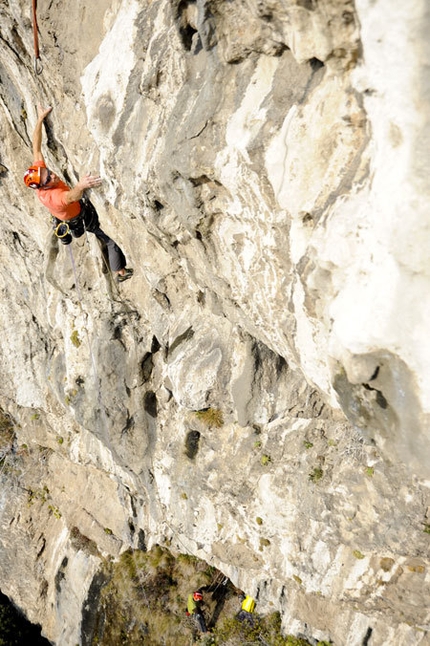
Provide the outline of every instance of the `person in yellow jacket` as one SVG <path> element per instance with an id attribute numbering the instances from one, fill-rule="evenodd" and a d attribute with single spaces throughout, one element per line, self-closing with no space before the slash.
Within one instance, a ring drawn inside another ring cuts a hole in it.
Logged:
<path id="1" fill-rule="evenodd" d="M 201 605 L 203 602 L 203 597 L 202 592 L 198 590 L 188 595 L 187 605 L 187 609 L 186 614 L 194 619 L 198 627 L 201 632 L 206 633 L 207 629 L 203 613 L 201 609 Z"/>
<path id="2" fill-rule="evenodd" d="M 237 617 L 239 621 L 247 621 L 250 625 L 254 625 L 255 617 L 254 618 L 255 600 L 251 596 L 247 595 L 248 596 L 242 595 L 241 599 L 242 599 L 241 609 L 238 614 Z"/>

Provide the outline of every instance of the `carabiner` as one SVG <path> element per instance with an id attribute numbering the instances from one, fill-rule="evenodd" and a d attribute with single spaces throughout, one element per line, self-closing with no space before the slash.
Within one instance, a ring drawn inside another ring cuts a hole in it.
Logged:
<path id="1" fill-rule="evenodd" d="M 40 57 L 35 57 L 34 62 L 34 70 L 37 76 L 41 74 L 43 70 L 43 66 L 40 60 Z"/>
<path id="2" fill-rule="evenodd" d="M 70 235 L 70 228 L 67 222 L 60 222 L 54 230 L 55 235 L 60 239 L 65 238 L 69 233 Z"/>

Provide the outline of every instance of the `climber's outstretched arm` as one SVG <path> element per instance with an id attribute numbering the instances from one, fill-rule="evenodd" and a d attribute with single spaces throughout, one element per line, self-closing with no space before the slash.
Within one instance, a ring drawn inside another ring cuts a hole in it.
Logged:
<path id="1" fill-rule="evenodd" d="M 32 142 L 33 150 L 33 163 L 40 161 L 44 162 L 44 158 L 42 152 L 42 128 L 43 122 L 46 117 L 51 111 L 52 107 L 44 109 L 39 105 L 38 108 L 38 118 L 33 134 Z"/>
<path id="2" fill-rule="evenodd" d="M 82 198 L 83 194 L 86 189 L 95 188 L 101 185 L 102 181 L 100 177 L 94 176 L 90 173 L 87 173 L 66 195 L 65 198 L 66 203 L 69 204 L 78 201 Z"/>

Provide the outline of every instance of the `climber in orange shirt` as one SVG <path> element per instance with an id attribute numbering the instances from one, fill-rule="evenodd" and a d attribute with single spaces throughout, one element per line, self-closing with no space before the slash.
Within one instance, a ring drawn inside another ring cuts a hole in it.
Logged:
<path id="1" fill-rule="evenodd" d="M 93 233 L 107 247 L 110 269 L 115 274 L 117 282 L 123 282 L 132 276 L 134 270 L 126 267 L 126 259 L 120 247 L 100 229 L 98 215 L 94 207 L 89 200 L 83 200 L 85 190 L 98 187 L 102 182 L 101 178 L 88 173 L 72 188 L 63 182 L 54 172 L 47 168 L 42 152 L 42 124 L 52 108 L 44 109 L 38 105 L 38 118 L 32 138 L 33 150 L 33 165 L 24 173 L 24 181 L 27 187 L 37 190 L 37 195 L 42 204 L 48 208 L 54 219 L 56 233 L 63 244 L 70 244 L 72 237 L 80 237 L 86 231 Z"/>

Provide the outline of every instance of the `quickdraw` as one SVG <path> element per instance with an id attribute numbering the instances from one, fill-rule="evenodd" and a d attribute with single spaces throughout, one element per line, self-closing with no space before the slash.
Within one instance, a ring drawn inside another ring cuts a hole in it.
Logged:
<path id="1" fill-rule="evenodd" d="M 37 75 L 41 75 L 43 68 L 42 64 L 40 60 L 39 43 L 38 35 L 37 12 L 37 0 L 33 0 L 32 4 L 33 20 L 33 27 L 34 49 L 35 54 L 34 65 L 34 70 Z"/>

